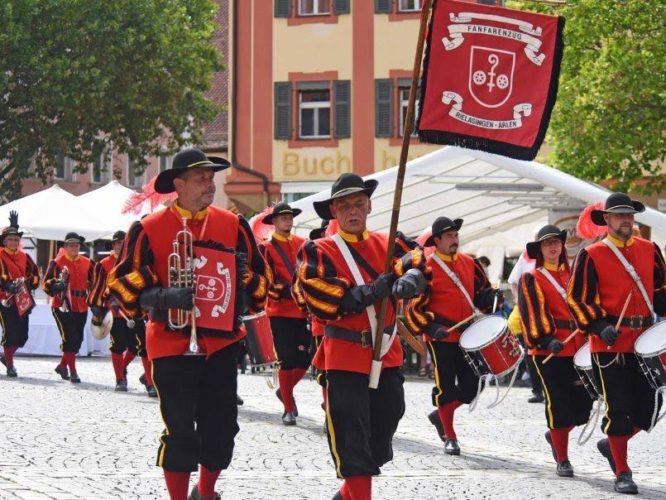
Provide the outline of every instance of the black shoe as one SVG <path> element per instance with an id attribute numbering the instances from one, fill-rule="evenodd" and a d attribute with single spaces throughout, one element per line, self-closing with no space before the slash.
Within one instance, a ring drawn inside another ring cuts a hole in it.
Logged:
<path id="1" fill-rule="evenodd" d="M 142 374 L 139 378 L 139 382 L 147 388 L 148 387 L 147 380 L 145 374 Z"/>
<path id="2" fill-rule="evenodd" d="M 290 426 L 296 425 L 296 417 L 294 413 L 295 412 L 286 412 L 283 414 L 282 421 L 283 425 Z"/>
<path id="3" fill-rule="evenodd" d="M 195 486 L 190 494 L 188 498 L 188 500 L 221 500 L 221 495 L 217 493 L 216 492 L 214 496 L 210 497 L 204 497 L 199 493 L 198 488 L 199 487 Z"/>
<path id="4" fill-rule="evenodd" d="M 615 464 L 610 447 L 608 439 L 604 438 L 597 442 L 597 447 L 599 451 L 607 460 L 610 466 L 613 473 L 615 474 L 616 467 Z"/>
<path id="5" fill-rule="evenodd" d="M 146 389 L 147 393 L 149 397 L 158 397 L 158 394 L 154 386 L 148 385 L 147 384 Z"/>
<path id="6" fill-rule="evenodd" d="M 435 410 L 428 414 L 428 419 L 432 425 L 436 427 L 439 437 L 443 442 L 447 442 L 444 436 L 444 429 L 440 419 L 438 411 Z"/>
<path id="7" fill-rule="evenodd" d="M 123 379 L 119 379 L 121 380 L 117 380 L 115 388 L 116 393 L 117 392 L 128 392 L 127 381 Z"/>
<path id="8" fill-rule="evenodd" d="M 77 373 L 72 373 L 70 376 L 70 382 L 76 384 L 81 383 L 81 379 L 79 377 Z"/>
<path id="9" fill-rule="evenodd" d="M 460 455 L 460 448 L 458 443 L 456 439 L 449 439 L 447 438 L 445 442 L 445 446 L 444 450 L 446 454 L 451 455 Z"/>
<path id="10" fill-rule="evenodd" d="M 543 403 L 545 399 L 542 393 L 533 393 L 533 396 L 528 399 L 528 403 Z"/>
<path id="11" fill-rule="evenodd" d="M 284 403 L 282 397 L 280 390 L 280 388 L 278 387 L 275 392 L 276 396 L 279 400 L 280 402 Z M 296 404 L 295 397 L 293 402 L 294 406 L 294 410 L 293 413 L 295 417 L 298 417 L 298 409 Z"/>
<path id="12" fill-rule="evenodd" d="M 546 440 L 550 446 L 551 447 L 552 455 L 555 461 L 556 463 L 557 461 L 557 457 L 556 452 L 553 446 L 552 441 L 550 430 L 544 434 Z"/>
<path id="13" fill-rule="evenodd" d="M 7 367 L 6 371 L 7 377 L 12 378 L 16 378 L 17 376 L 17 372 L 14 366 L 9 366 L 11 367 Z"/>
<path id="14" fill-rule="evenodd" d="M 58 366 L 54 369 L 55 373 L 59 374 L 63 380 L 70 380 L 70 378 L 67 367 L 62 367 Z"/>
<path id="15" fill-rule="evenodd" d="M 560 477 L 574 477 L 574 471 L 572 466 L 569 460 L 565 460 L 557 464 L 556 474 Z"/>
<path id="16" fill-rule="evenodd" d="M 242 406 L 244 404 L 244 400 L 238 395 L 236 397 L 236 402 L 237 406 Z"/>
<path id="17" fill-rule="evenodd" d="M 620 493 L 627 494 L 637 494 L 638 490 L 637 486 L 633 480 L 631 472 L 622 472 L 615 480 L 614 487 L 615 491 Z"/>

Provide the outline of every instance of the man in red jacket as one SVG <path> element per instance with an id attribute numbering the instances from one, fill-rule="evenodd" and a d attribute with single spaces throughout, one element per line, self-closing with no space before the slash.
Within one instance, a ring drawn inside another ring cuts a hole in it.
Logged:
<path id="1" fill-rule="evenodd" d="M 283 402 L 284 408 L 282 419 L 283 425 L 295 425 L 298 413 L 293 394 L 296 385 L 306 373 L 311 361 L 309 350 L 311 335 L 307 325 L 307 313 L 299 308 L 291 293 L 296 263 L 296 254 L 305 240 L 299 236 L 291 234 L 294 217 L 301 213 L 301 209 L 292 209 L 287 203 L 279 203 L 273 207 L 272 212 L 264 217 L 262 223 L 275 226 L 271 239 L 260 244 L 260 250 L 271 272 L 271 282 L 269 286 L 266 312 L 269 317 L 279 371 L 279 387 L 276 391 L 276 395 Z"/>
<path id="2" fill-rule="evenodd" d="M 75 356 L 81 347 L 88 310 L 87 297 L 92 284 L 93 272 L 93 265 L 90 259 L 79 254 L 80 248 L 86 239 L 74 232 L 70 232 L 65 236 L 64 245 L 55 259 L 50 261 L 44 277 L 43 288 L 46 293 L 51 296 L 51 307 L 61 336 L 62 342 L 60 347 L 63 353 L 61 361 L 54 371 L 63 379 L 76 383 L 81 382 L 76 369 Z"/>
<path id="3" fill-rule="evenodd" d="M 603 397 L 607 408 L 602 423 L 602 430 L 608 437 L 599 441 L 597 446 L 601 454 L 606 457 L 616 477 L 614 487 L 620 493 L 635 494 L 638 490 L 627 462 L 628 441 L 640 431 L 649 429 L 655 405 L 655 392 L 642 372 L 634 352 L 634 344 L 639 335 L 655 321 L 655 315 L 663 316 L 666 311 L 666 268 L 662 254 L 657 245 L 633 235 L 634 214 L 645 211 L 644 205 L 623 193 L 614 193 L 607 198 L 604 210 L 594 210 L 591 215 L 594 223 L 609 228 L 606 238 L 581 250 L 576 258 L 567 292 L 569 304 L 580 328 L 588 334 L 594 370 L 603 390 Z M 619 328 L 614 328 L 628 298 L 629 302 Z"/>
<path id="4" fill-rule="evenodd" d="M 241 339 L 240 316 L 245 310 L 257 311 L 264 308 L 268 279 L 264 263 L 248 224 L 242 217 L 211 205 L 215 192 L 214 173 L 231 166 L 225 159 L 206 156 L 202 151 L 193 148 L 180 151 L 174 158 L 172 168 L 159 173 L 154 187 L 158 193 L 177 192 L 177 200 L 167 209 L 154 213 L 131 225 L 117 266 L 110 273 L 108 284 L 111 294 L 131 317 L 140 317 L 142 308 L 150 312 L 146 335 L 148 355 L 152 363 L 154 384 L 157 389 L 165 430 L 160 439 L 157 464 L 163 468 L 167 489 L 172 500 L 184 500 L 187 496 L 190 474 L 199 467 L 199 481 L 190 494 L 193 500 L 220 498 L 215 492 L 215 484 L 221 471 L 230 465 L 235 437 L 239 430 L 237 422 L 237 358 Z M 182 266 L 180 277 L 187 277 L 191 271 L 195 274 L 189 286 L 169 286 L 178 275 L 172 267 L 173 242 L 179 239 L 187 249 L 184 232 L 191 234 L 192 252 L 180 250 Z M 206 302 L 228 295 L 229 300 L 206 311 Z M 203 267 L 210 270 L 211 275 L 195 275 Z M 222 264 L 235 256 L 235 266 Z M 179 321 L 175 317 L 179 311 L 188 315 Z M 196 315 L 193 326 L 192 314 Z"/>
<path id="5" fill-rule="evenodd" d="M 427 416 L 437 429 L 439 437 L 445 442 L 445 454 L 460 455 L 460 449 L 453 423 L 455 410 L 463 404 L 471 404 L 477 392 L 478 377 L 465 359 L 459 344 L 461 333 L 473 322 L 472 314 L 491 310 L 497 291 L 491 287 L 483 267 L 470 256 L 458 252 L 459 240 L 458 232 L 464 220 L 438 216 L 432 226 L 432 234 L 423 246 L 436 246 L 436 251 L 428 258 L 427 265 L 433 274 L 427 274 L 428 282 L 425 292 L 409 302 L 405 309 L 405 316 L 409 327 L 414 333 L 425 333 L 436 373 L 432 395 L 433 405 L 438 409 Z M 448 329 L 469 317 L 467 322 L 453 330 Z"/>
<path id="6" fill-rule="evenodd" d="M 384 274 L 388 236 L 368 231 L 366 225 L 371 208 L 370 198 L 378 184 L 376 180 L 365 180 L 353 173 L 344 173 L 333 183 L 330 199 L 314 203 L 315 210 L 323 220 L 337 219 L 340 228 L 334 236 L 306 242 L 299 252 L 298 279 L 309 311 L 325 322 L 324 339 L 316 353 L 313 364 L 327 373 L 327 431 L 329 446 L 338 477 L 346 479 L 335 498 L 366 500 L 371 497 L 371 477 L 380 473 L 379 467 L 392 459 L 392 438 L 405 409 L 403 385 L 404 379 L 400 371 L 403 361 L 402 349 L 395 335 L 395 298 L 411 298 L 425 288 L 423 254 L 400 238 L 396 240 L 397 254 L 392 271 Z M 376 313 L 384 298 L 391 299 L 382 329 L 382 372 L 376 389 L 369 389 L 369 376 L 373 359 L 374 333 L 378 327 Z"/>

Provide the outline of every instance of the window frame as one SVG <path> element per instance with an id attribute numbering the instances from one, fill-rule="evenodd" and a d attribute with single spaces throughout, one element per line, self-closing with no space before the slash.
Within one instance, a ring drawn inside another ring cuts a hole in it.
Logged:
<path id="1" fill-rule="evenodd" d="M 304 2 L 309 1 L 307 0 L 297 0 L 296 11 L 296 16 L 301 17 L 329 16 L 329 15 L 333 14 L 332 3 L 335 0 L 311 0 L 313 3 L 313 12 L 307 13 L 308 12 L 303 12 L 302 7 Z M 321 2 L 328 2 L 328 10 L 324 12 L 318 10 Z M 318 7 L 314 7 L 315 5 Z"/>
<path id="2" fill-rule="evenodd" d="M 397 84 L 398 122 L 397 136 L 401 139 L 404 135 L 404 123 L 408 106 L 409 98 L 409 93 L 411 89 L 411 86 L 398 85 Z M 415 108 L 413 129 L 410 138 L 418 138 L 417 125 L 420 109 L 420 98 L 415 99 Z M 406 95 L 404 99 L 402 97 L 402 92 L 406 92 Z"/>
<path id="3" fill-rule="evenodd" d="M 423 5 L 423 0 L 396 0 L 396 13 L 406 13 L 408 14 L 417 12 L 421 12 Z M 411 8 L 402 8 L 402 3 L 408 1 L 412 1 L 418 4 L 418 7 Z"/>
<path id="4" fill-rule="evenodd" d="M 147 169 L 137 176 L 134 172 L 132 160 L 128 159 L 127 162 L 127 183 L 128 187 L 135 189 L 141 189 L 146 182 L 146 171 Z"/>
<path id="5" fill-rule="evenodd" d="M 333 103 L 331 97 L 330 84 L 328 89 L 296 89 L 298 101 L 297 104 L 297 121 L 298 125 L 297 136 L 297 140 L 303 141 L 316 140 L 328 140 L 333 138 L 332 131 L 333 127 L 332 120 L 332 115 Z M 303 110 L 311 109 L 315 110 L 313 114 L 313 132 L 318 132 L 310 136 L 303 136 Z M 316 110 L 322 109 L 329 109 L 329 115 L 328 126 L 329 132 L 327 135 L 319 134 L 320 125 L 319 121 L 320 115 Z M 328 101 L 324 101 L 302 102 L 302 95 L 307 92 L 321 92 L 324 91 L 328 93 Z"/>
<path id="6" fill-rule="evenodd" d="M 113 152 L 106 152 L 101 153 L 97 159 L 92 163 L 91 168 L 91 183 L 96 184 L 105 184 L 111 181 L 113 167 L 112 169 Z M 100 179 L 98 180 L 95 179 L 95 166 L 96 162 L 99 162 L 100 174 Z"/>

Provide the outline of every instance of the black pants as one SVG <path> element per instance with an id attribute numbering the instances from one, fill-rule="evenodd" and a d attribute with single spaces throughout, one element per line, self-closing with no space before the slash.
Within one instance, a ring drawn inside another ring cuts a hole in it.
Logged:
<path id="1" fill-rule="evenodd" d="M 110 333 L 110 342 L 109 349 L 112 353 L 121 354 L 128 350 L 136 355 L 138 351 L 136 331 L 142 321 L 136 321 L 134 328 L 129 328 L 125 319 L 121 317 L 118 318 L 114 317 L 113 324 Z"/>
<path id="2" fill-rule="evenodd" d="M 404 378 L 399 368 L 389 368 L 382 371 L 377 389 L 368 389 L 369 375 L 345 371 L 333 370 L 327 372 L 328 409 L 326 418 L 328 443 L 336 469 L 337 476 L 341 478 L 361 475 L 366 476 L 380 474 L 379 468 L 393 458 L 392 439 L 405 410 L 403 383 Z"/>
<path id="3" fill-rule="evenodd" d="M 453 401 L 459 401 L 468 404 L 472 402 L 477 393 L 479 378 L 464 357 L 463 352 L 458 343 L 448 342 L 428 342 L 427 343 L 435 368 L 435 386 L 432 391 L 432 404 L 437 407 Z"/>
<path id="4" fill-rule="evenodd" d="M 277 359 L 277 363 L 281 369 L 291 369 L 298 368 L 306 370 L 309 366 L 311 361 L 310 347 L 311 339 L 311 334 L 307 327 L 307 320 L 303 318 L 275 317 L 270 317 L 270 322 Z"/>
<path id="5" fill-rule="evenodd" d="M 87 320 L 87 312 L 63 312 L 56 308 L 51 309 L 61 336 L 61 343 L 60 348 L 62 352 L 69 352 L 76 353 L 80 350 L 83 339 L 84 328 Z"/>
<path id="6" fill-rule="evenodd" d="M 13 304 L 7 308 L 0 305 L 0 325 L 3 331 L 1 345 L 8 347 L 22 348 L 28 340 L 29 312 L 27 312 L 21 317 L 18 313 L 17 306 Z"/>
<path id="7" fill-rule="evenodd" d="M 207 360 L 205 356 L 176 356 L 153 359 L 153 379 L 159 398 L 160 410 L 165 426 L 158 451 L 157 465 L 174 472 L 194 472 L 200 464 L 213 471 L 226 469 L 231 462 L 234 446 L 234 439 L 239 430 L 237 422 L 238 411 L 236 402 L 237 386 L 236 362 L 239 346 L 237 342 L 211 355 Z"/>
<path id="8" fill-rule="evenodd" d="M 546 400 L 545 411 L 548 428 L 553 429 L 584 425 L 588 421 L 593 403 L 574 368 L 572 357 L 553 357 L 544 365 L 543 361 L 547 356 L 531 356 L 542 386 Z"/>
<path id="9" fill-rule="evenodd" d="M 146 322 L 142 319 L 135 319 L 135 327 L 133 330 L 135 337 L 136 347 L 135 351 L 130 350 L 140 357 L 144 357 L 147 356 L 146 343 Z"/>
<path id="10" fill-rule="evenodd" d="M 532 356 L 524 356 L 519 367 L 519 371 L 516 380 L 520 380 L 526 369 L 530 377 L 530 381 L 532 388 L 532 392 L 535 394 L 541 394 L 543 390 Z M 516 336 L 526 353 L 528 349 L 525 343 L 524 339 L 522 335 Z"/>
<path id="11" fill-rule="evenodd" d="M 321 387 L 326 387 L 326 372 L 322 370 L 316 369 L 315 374 L 315 379 Z M 312 336 L 312 357 L 316 352 L 322 343 L 324 336 Z"/>
<path id="12" fill-rule="evenodd" d="M 634 426 L 644 430 L 649 429 L 655 404 L 655 391 L 649 384 L 647 379 L 642 372 L 634 353 L 619 354 L 616 358 L 616 353 L 593 353 L 592 358 L 594 371 L 599 382 L 607 409 L 602 420 L 602 431 L 608 435 L 616 435 L 620 436 L 631 435 Z M 658 408 L 662 407 L 661 395 L 658 402 Z"/>

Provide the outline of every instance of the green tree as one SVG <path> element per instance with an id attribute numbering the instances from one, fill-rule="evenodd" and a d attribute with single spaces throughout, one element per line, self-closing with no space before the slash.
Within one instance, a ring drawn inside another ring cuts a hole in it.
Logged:
<path id="1" fill-rule="evenodd" d="M 557 103 L 552 116 L 547 142 L 554 149 L 548 160 L 557 167 L 577 176 L 597 181 L 609 181 L 612 186 L 622 190 L 635 189 L 650 194 L 666 188 L 665 161 L 666 143 L 666 33 L 664 26 L 666 3 L 637 0 L 567 0 L 565 6 L 541 5 L 536 7 L 565 17 L 565 48 Z M 534 8 L 535 3 L 513 1 L 512 5 L 524 8 Z"/>
<path id="2" fill-rule="evenodd" d="M 174 150 L 186 142 L 196 143 L 201 140 L 201 124 L 211 119 L 218 110 L 204 96 L 214 71 L 221 69 L 220 55 L 212 43 L 216 5 L 210 0 L 6 0 L 0 4 L 0 153 L 0 197 L 11 199 L 20 194 L 21 180 L 35 174 L 45 182 L 57 155 L 64 155 L 78 162 L 77 171 L 82 172 L 104 151 L 113 149 L 130 157 L 139 173 L 145 169 L 147 155 L 155 155 L 164 149 Z M 35 166 L 35 172 L 29 169 L 31 161 Z"/>

